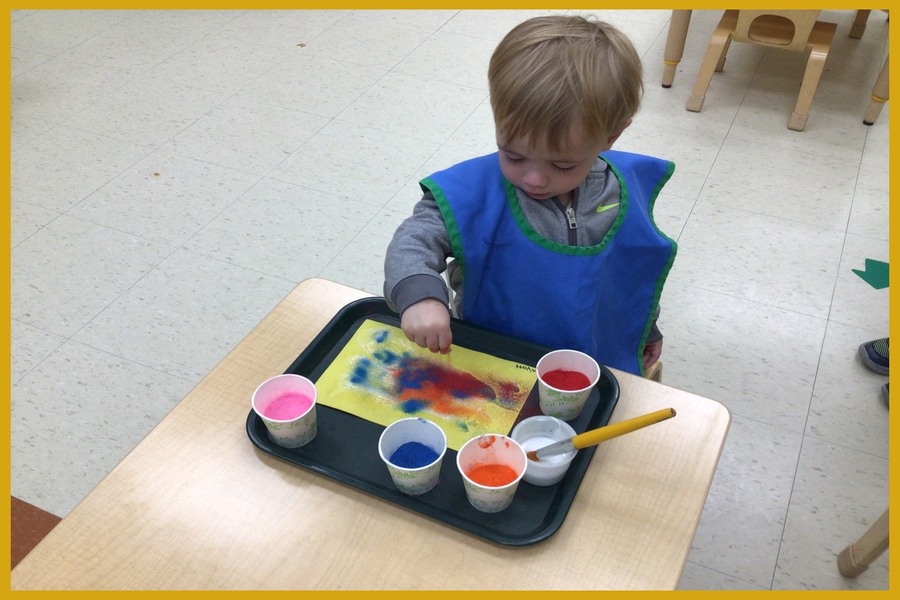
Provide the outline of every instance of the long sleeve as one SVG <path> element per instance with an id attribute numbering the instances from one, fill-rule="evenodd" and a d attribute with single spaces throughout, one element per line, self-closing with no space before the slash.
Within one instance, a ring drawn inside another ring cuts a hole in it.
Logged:
<path id="1" fill-rule="evenodd" d="M 427 298 L 434 298 L 449 304 L 449 296 L 446 284 L 441 274 L 446 268 L 446 261 L 451 252 L 448 234 L 436 202 L 429 192 L 414 207 L 413 214 L 398 227 L 386 251 L 384 295 L 390 308 L 401 314 L 410 305 Z"/>

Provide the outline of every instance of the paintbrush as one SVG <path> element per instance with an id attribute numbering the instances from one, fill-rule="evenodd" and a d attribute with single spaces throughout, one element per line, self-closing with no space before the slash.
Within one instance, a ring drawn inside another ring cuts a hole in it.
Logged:
<path id="1" fill-rule="evenodd" d="M 575 436 L 526 453 L 528 459 L 537 462 L 544 458 L 569 452 L 598 444 L 609 439 L 631 432 L 675 416 L 676 412 L 672 407 L 661 410 L 595 429 L 584 432 Z"/>

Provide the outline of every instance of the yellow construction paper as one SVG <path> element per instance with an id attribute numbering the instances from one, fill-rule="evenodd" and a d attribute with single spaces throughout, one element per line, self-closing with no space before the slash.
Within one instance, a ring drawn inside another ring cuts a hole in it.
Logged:
<path id="1" fill-rule="evenodd" d="M 483 433 L 508 434 L 537 380 L 534 367 L 453 345 L 449 354 L 432 353 L 408 340 L 399 328 L 372 320 L 366 319 L 317 381 L 317 402 L 385 426 L 401 418 L 419 416 L 435 422 L 447 435 L 449 448 L 457 450 L 468 440 Z"/>

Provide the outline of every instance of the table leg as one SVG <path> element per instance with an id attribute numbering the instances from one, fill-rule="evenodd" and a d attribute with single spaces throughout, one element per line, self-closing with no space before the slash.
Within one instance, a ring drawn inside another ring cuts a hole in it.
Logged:
<path id="1" fill-rule="evenodd" d="M 662 79 L 662 87 L 667 88 L 671 87 L 675 76 L 676 68 L 683 55 L 686 38 L 690 22 L 692 10 L 672 10 L 670 22 L 667 33 L 666 45 L 664 52 L 664 69 Z"/>

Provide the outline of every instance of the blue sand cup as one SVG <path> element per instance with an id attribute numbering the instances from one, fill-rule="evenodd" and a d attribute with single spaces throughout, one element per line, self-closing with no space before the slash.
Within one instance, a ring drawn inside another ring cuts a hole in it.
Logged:
<path id="1" fill-rule="evenodd" d="M 431 421 L 418 417 L 411 417 L 396 421 L 385 428 L 379 439 L 378 446 L 379 455 L 385 464 L 396 487 L 402 492 L 409 495 L 421 495 L 437 486 L 442 462 L 447 446 L 446 436 L 442 429 Z"/>

